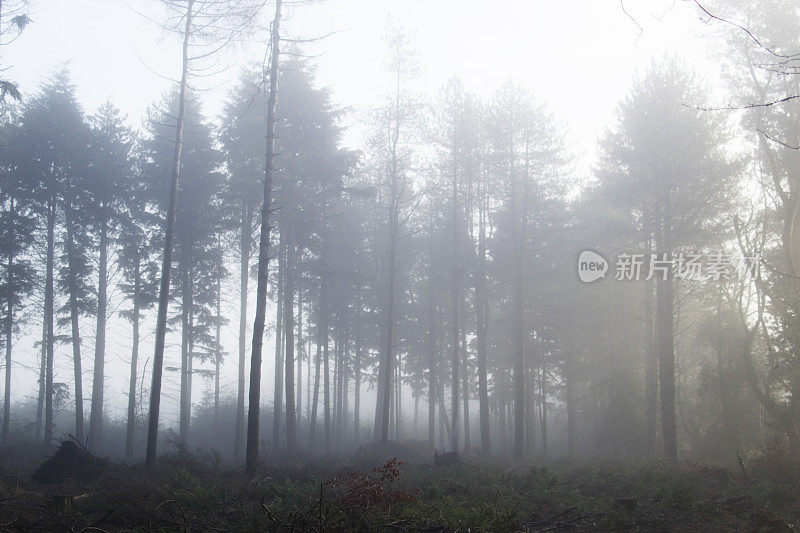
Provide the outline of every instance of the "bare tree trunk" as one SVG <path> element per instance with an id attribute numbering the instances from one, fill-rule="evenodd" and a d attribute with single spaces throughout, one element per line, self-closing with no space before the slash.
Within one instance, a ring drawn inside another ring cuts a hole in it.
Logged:
<path id="1" fill-rule="evenodd" d="M 440 420 L 443 420 L 446 432 L 452 449 L 456 449 L 455 444 L 454 446 L 455 441 L 453 429 L 450 423 L 444 400 L 444 387 L 440 387 L 438 392 L 439 392 L 440 415 Z"/>
<path id="2" fill-rule="evenodd" d="M 186 400 L 186 440 L 183 442 L 189 443 L 189 435 L 191 428 L 191 422 L 193 382 L 193 371 L 195 338 L 194 327 L 194 320 L 195 316 L 194 309 L 194 270 L 190 268 L 190 300 L 188 320 L 189 320 L 189 333 L 187 359 L 187 377 Z"/>
<path id="3" fill-rule="evenodd" d="M 523 282 L 522 278 L 523 242 L 521 227 L 519 188 L 518 183 L 519 178 L 515 176 L 513 179 L 511 200 L 512 204 L 512 240 L 514 244 L 512 301 L 513 305 L 513 322 L 514 363 L 513 372 L 514 407 L 514 457 L 519 460 L 524 459 L 525 445 L 525 402 L 526 398 L 525 387 L 525 349 L 523 335 Z"/>
<path id="4" fill-rule="evenodd" d="M 313 392 L 313 398 L 311 404 L 311 408 L 308 446 L 313 448 L 318 408 L 318 403 L 320 380 L 320 372 L 322 353 L 322 339 L 324 335 L 322 325 L 322 316 L 323 312 L 322 308 L 324 299 L 323 295 L 324 287 L 324 282 L 320 281 L 320 292 L 319 315 L 317 323 L 318 329 L 316 348 L 315 373 Z"/>
<path id="5" fill-rule="evenodd" d="M 568 446 L 568 457 L 574 457 L 576 452 L 575 439 L 575 427 L 576 423 L 575 416 L 575 382 L 572 358 L 574 357 L 574 352 L 567 353 L 567 360 L 564 367 L 564 375 L 566 394 Z"/>
<path id="6" fill-rule="evenodd" d="M 478 379 L 479 391 L 479 408 L 482 455 L 487 456 L 491 455 L 490 434 L 487 365 L 486 359 L 488 327 L 488 307 L 486 269 L 486 211 L 485 198 L 482 198 L 479 209 L 478 264 L 478 276 L 476 286 L 477 350 Z"/>
<path id="7" fill-rule="evenodd" d="M 270 88 L 267 115 L 267 143 L 263 201 L 261 217 L 261 232 L 259 246 L 256 313 L 254 324 L 249 395 L 249 403 L 246 460 L 246 476 L 251 478 L 255 475 L 258 457 L 261 361 L 266 307 L 269 235 L 270 231 L 269 216 L 271 207 L 274 160 L 275 128 L 275 114 L 277 101 L 280 42 L 280 23 L 282 0 L 276 0 L 275 16 L 272 26 L 272 53 L 270 69 Z"/>
<path id="8" fill-rule="evenodd" d="M 47 345 L 47 322 L 43 317 L 42 326 L 42 334 L 40 358 L 39 387 L 37 401 L 37 409 L 35 433 L 35 440 L 38 441 L 41 437 L 44 408 L 45 393 L 46 373 Z"/>
<path id="9" fill-rule="evenodd" d="M 2 440 L 4 444 L 8 444 L 9 440 L 10 422 L 11 369 L 12 363 L 12 342 L 13 320 L 13 290 L 12 285 L 13 253 L 9 253 L 7 264 L 8 272 L 7 288 L 8 292 L 7 305 L 7 314 L 5 328 L 6 343 L 5 364 L 5 381 L 4 400 L 3 417 Z"/>
<path id="10" fill-rule="evenodd" d="M 462 363 L 462 388 L 463 416 L 464 438 L 464 449 L 469 450 L 471 446 L 470 425 L 470 415 L 469 400 L 470 396 L 468 362 L 468 352 L 466 348 L 467 343 L 466 338 L 466 328 L 462 322 L 461 328 Z M 462 310 L 461 319 L 463 322 L 465 313 Z"/>
<path id="11" fill-rule="evenodd" d="M 440 409 L 438 418 L 439 432 L 438 436 L 439 442 L 439 448 L 444 449 L 445 447 L 445 427 L 443 415 Z"/>
<path id="12" fill-rule="evenodd" d="M 295 402 L 294 377 L 295 354 L 294 323 L 294 307 L 295 247 L 291 241 L 288 245 L 284 296 L 285 314 L 285 340 L 286 344 L 285 363 L 286 416 L 287 453 L 294 454 L 298 451 L 297 430 L 297 418 Z"/>
<path id="13" fill-rule="evenodd" d="M 53 401 L 54 353 L 54 233 L 57 211 L 55 198 L 51 197 L 48 201 L 47 226 L 47 242 L 45 288 L 45 302 L 46 350 L 45 393 L 45 413 L 44 436 L 45 444 L 51 444 L 54 426 L 53 413 Z"/>
<path id="14" fill-rule="evenodd" d="M 547 425 L 546 387 L 546 364 L 544 358 L 544 347 L 543 345 L 541 355 L 542 357 L 541 362 L 539 386 L 540 384 L 540 427 L 542 443 L 542 453 L 545 458 L 548 456 Z"/>
<path id="15" fill-rule="evenodd" d="M 128 400 L 127 417 L 125 459 L 126 463 L 131 463 L 133 459 L 134 435 L 135 426 L 136 388 L 139 344 L 139 330 L 140 308 L 139 304 L 141 283 L 140 262 L 137 249 L 137 255 L 134 266 L 133 306 L 132 319 L 132 335 L 133 339 L 132 346 Z"/>
<path id="16" fill-rule="evenodd" d="M 186 108 L 186 94 L 188 85 L 189 63 L 189 44 L 192 31 L 192 25 L 194 0 L 188 0 L 185 21 L 182 50 L 182 71 L 179 98 L 179 106 L 176 129 L 175 147 L 173 156 L 169 204 L 165 232 L 165 246 L 162 261 L 162 269 L 159 296 L 150 402 L 146 462 L 148 468 L 156 465 L 158 427 L 166 329 L 172 256 L 173 252 L 174 230 L 181 156 Z"/>
<path id="17" fill-rule="evenodd" d="M 401 402 L 402 398 L 402 359 L 400 355 L 396 353 L 395 378 L 395 390 L 394 403 L 396 412 L 395 423 L 395 440 L 401 440 L 402 424 L 402 406 Z"/>
<path id="18" fill-rule="evenodd" d="M 458 439 L 459 381 L 459 369 L 461 362 L 459 351 L 460 338 L 459 315 L 460 286 L 459 279 L 460 275 L 458 249 L 458 198 L 456 169 L 454 164 L 452 186 L 452 259 L 453 263 L 452 282 L 452 339 L 452 359 L 451 404 L 452 426 L 453 431 L 452 448 L 454 452 L 458 452 Z"/>
<path id="19" fill-rule="evenodd" d="M 347 428 L 349 416 L 349 369 L 345 359 L 343 363 L 343 375 L 342 398 L 342 415 L 340 424 L 342 433 L 342 441 L 345 446 L 348 442 L 347 435 Z M 345 342 L 345 350 L 347 345 Z"/>
<path id="20" fill-rule="evenodd" d="M 360 403 L 362 342 L 361 322 L 362 312 L 361 287 L 358 287 L 356 293 L 354 324 L 355 324 L 354 340 L 355 344 L 354 377 L 354 414 L 353 418 L 354 426 L 354 442 L 357 446 L 360 442 Z"/>
<path id="21" fill-rule="evenodd" d="M 216 293 L 215 297 L 216 301 L 215 342 L 215 370 L 214 393 L 214 409 L 215 429 L 217 441 L 219 440 L 220 412 L 220 369 L 222 356 L 221 337 L 221 322 L 222 318 L 221 301 L 221 282 L 223 265 L 221 247 L 221 236 L 219 232 L 217 235 L 217 245 L 220 250 L 220 255 L 217 274 L 216 272 Z"/>
<path id="22" fill-rule="evenodd" d="M 498 408 L 498 420 L 499 432 L 501 440 L 500 445 L 503 452 L 507 452 L 507 440 L 508 434 L 506 416 L 506 402 L 503 400 L 501 400 L 501 404 Z"/>
<path id="23" fill-rule="evenodd" d="M 322 318 L 323 364 L 323 390 L 325 445 L 325 453 L 330 454 L 331 428 L 330 388 L 329 351 L 329 337 L 327 291 L 327 277 L 323 274 L 321 303 L 322 309 Z"/>
<path id="24" fill-rule="evenodd" d="M 532 357 L 532 350 L 525 349 L 525 363 L 524 370 L 526 395 L 525 428 L 526 452 L 532 457 L 536 457 L 538 446 L 536 436 L 537 419 L 539 412 L 537 386 L 537 377 L 534 373 L 534 366 L 530 360 Z"/>
<path id="25" fill-rule="evenodd" d="M 395 385 L 396 383 L 396 375 L 392 379 L 392 388 L 389 394 L 390 407 L 389 414 L 389 438 L 393 440 L 397 440 L 397 426 L 395 420 L 397 412 L 395 403 L 396 395 Z M 393 372 L 396 374 L 396 370 Z"/>
<path id="26" fill-rule="evenodd" d="M 430 265 L 429 272 L 428 318 L 428 417 L 428 440 L 431 447 L 435 447 L 435 425 L 437 393 L 437 384 L 435 363 L 436 355 L 436 311 L 435 288 L 433 274 L 433 267 Z"/>
<path id="27" fill-rule="evenodd" d="M 312 376 L 312 360 L 311 353 L 312 337 L 311 314 L 311 307 L 310 302 L 307 302 L 308 316 L 306 323 L 306 332 L 304 353 L 306 354 L 306 378 L 305 397 L 306 405 L 305 410 L 307 419 L 310 415 L 311 411 Z M 310 300 L 311 295 L 310 290 L 306 293 L 309 300 Z"/>
<path id="28" fill-rule="evenodd" d="M 383 387 L 387 377 L 384 375 L 386 358 L 385 352 L 386 344 L 385 338 L 386 332 L 386 326 L 385 319 L 382 319 L 380 326 L 380 349 L 378 359 L 378 374 L 376 386 L 376 408 L 374 412 L 373 437 L 375 442 L 380 442 L 382 433 L 383 415 L 384 411 L 383 404 L 385 395 L 384 394 Z"/>
<path id="29" fill-rule="evenodd" d="M 413 429 L 413 438 L 416 439 L 418 435 L 418 428 L 419 406 L 419 394 L 414 394 L 414 406 Z"/>
<path id="30" fill-rule="evenodd" d="M 354 380 L 354 411 L 353 415 L 354 431 L 354 441 L 357 446 L 360 442 L 360 400 L 361 378 L 361 350 L 362 350 L 360 342 L 355 346 L 355 358 L 354 367 L 355 371 Z"/>
<path id="31" fill-rule="evenodd" d="M 107 307 L 108 233 L 108 224 L 104 217 L 100 223 L 99 234 L 100 232 L 98 275 L 98 304 L 92 391 L 91 408 L 89 428 L 88 447 L 92 450 L 99 450 L 102 442 L 103 422 L 104 381 L 105 348 L 107 313 Z M 100 208 L 105 209 L 105 204 L 101 204 Z"/>
<path id="32" fill-rule="evenodd" d="M 336 449 L 341 451 L 342 439 L 343 399 L 343 382 L 344 356 L 343 309 L 342 305 L 336 315 L 336 329 L 335 384 L 335 392 L 334 396 L 335 400 L 334 421 L 334 440 Z"/>
<path id="33" fill-rule="evenodd" d="M 275 347 L 273 400 L 273 435 L 272 439 L 274 448 L 278 448 L 280 440 L 281 417 L 283 409 L 284 361 L 284 347 L 285 335 L 283 319 L 283 313 L 286 306 L 286 296 L 285 285 L 287 277 L 286 256 L 287 244 L 284 231 L 279 233 L 279 247 L 277 281 L 277 291 Z"/>
<path id="34" fill-rule="evenodd" d="M 385 347 L 383 366 L 384 368 L 382 388 L 382 398 L 379 393 L 376 412 L 380 412 L 380 417 L 376 416 L 381 422 L 381 429 L 379 441 L 385 450 L 388 445 L 389 423 L 391 407 L 391 397 L 394 356 L 394 339 L 396 267 L 397 255 L 399 196 L 400 192 L 398 171 L 399 157 L 397 152 L 400 138 L 400 73 L 398 69 L 397 75 L 394 108 L 394 123 L 391 141 L 390 182 L 390 198 L 388 228 L 389 244 L 389 251 L 387 279 L 387 292 L 385 322 L 386 326 L 384 337 Z"/>
<path id="35" fill-rule="evenodd" d="M 192 313 L 191 304 L 192 289 L 189 262 L 186 258 L 181 266 L 182 287 L 181 320 L 182 327 L 180 376 L 179 427 L 179 439 L 185 446 L 188 442 L 190 407 L 189 391 L 191 386 L 189 381 L 190 371 L 190 345 L 192 336 L 190 318 Z"/>
<path id="36" fill-rule="evenodd" d="M 296 425 L 298 436 L 302 426 L 302 403 L 303 362 L 303 358 L 305 354 L 303 332 L 303 311 L 301 290 L 297 290 L 297 358 L 296 356 L 297 370 L 296 401 Z"/>
<path id="37" fill-rule="evenodd" d="M 246 201 L 242 201 L 242 206 L 240 246 L 241 257 L 240 262 L 240 319 L 239 324 L 237 402 L 234 449 L 234 461 L 238 463 L 242 458 L 242 451 L 244 439 L 245 417 L 244 409 L 245 389 L 246 346 L 248 293 L 249 275 L 249 265 L 251 242 L 252 213 Z"/>
<path id="38" fill-rule="evenodd" d="M 647 456 L 653 457 L 656 452 L 658 374 L 658 357 L 654 346 L 653 331 L 653 288 L 650 281 L 644 281 L 645 329 L 645 375 L 646 405 L 647 413 L 645 446 Z M 650 253 L 648 245 L 648 254 Z"/>
<path id="39" fill-rule="evenodd" d="M 77 281 L 76 274 L 74 234 L 75 230 L 72 205 L 65 205 L 66 239 L 68 262 L 68 284 L 71 331 L 71 341 L 73 357 L 75 392 L 75 428 L 76 438 L 79 442 L 84 443 L 84 426 L 81 359 L 81 341 L 79 329 L 79 312 L 77 298 Z"/>
<path id="40" fill-rule="evenodd" d="M 333 445 L 334 449 L 338 449 L 338 430 L 339 408 L 340 406 L 338 392 L 339 380 L 339 349 L 340 343 L 339 334 L 339 330 L 336 324 L 334 326 L 334 337 L 333 352 L 334 356 L 333 363 L 332 392 L 332 409 L 331 428 Z"/>
<path id="41" fill-rule="evenodd" d="M 15 250 L 10 246 L 7 259 L 7 313 L 5 327 L 6 344 L 5 363 L 5 383 L 3 416 L 2 439 L 3 444 L 8 444 L 10 427 L 11 383 L 12 351 L 12 340 L 14 308 L 13 309 L 14 297 L 13 262 L 15 254 Z M 9 201 L 10 203 L 9 212 L 11 216 L 11 226 L 14 227 L 15 204 L 13 194 Z M 13 244 L 13 239 L 10 244 Z"/>
<path id="42" fill-rule="evenodd" d="M 665 457 L 672 463 L 677 462 L 677 436 L 675 402 L 675 361 L 673 332 L 674 328 L 673 280 L 671 271 L 667 271 L 666 280 L 659 277 L 657 281 L 657 314 L 658 326 L 657 330 L 662 424 Z M 669 193 L 664 194 L 664 216 L 662 228 L 661 251 L 669 262 L 672 255 L 671 212 Z"/>

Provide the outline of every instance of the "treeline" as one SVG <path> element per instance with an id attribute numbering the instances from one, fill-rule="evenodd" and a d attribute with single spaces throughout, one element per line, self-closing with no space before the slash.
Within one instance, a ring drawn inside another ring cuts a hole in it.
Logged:
<path id="1" fill-rule="evenodd" d="M 547 456 L 690 457 L 726 461 L 770 441 L 797 446 L 800 386 L 796 352 L 800 328 L 795 269 L 798 184 L 799 104 L 750 106 L 735 126 L 730 112 L 709 110 L 710 85 L 678 59 L 664 58 L 642 71 L 618 106 L 615 123 L 601 139 L 591 176 L 578 176 L 563 125 L 530 91 L 509 81 L 487 99 L 469 93 L 456 78 L 428 99 L 410 90 L 416 69 L 408 40 L 397 31 L 387 40 L 392 91 L 369 115 L 367 140 L 357 152 L 342 147 L 342 112 L 315 83 L 313 67 L 293 53 L 281 63 L 275 120 L 274 180 L 269 239 L 269 293 L 275 305 L 275 351 L 263 360 L 274 367 L 271 436 L 271 447 L 328 454 L 349 450 L 362 442 L 419 439 L 435 447 L 528 459 Z M 97 450 L 103 438 L 106 346 L 111 294 L 117 295 L 132 338 L 128 394 L 126 460 L 142 455 L 134 430 L 142 426 L 140 328 L 156 311 L 179 116 L 184 116 L 174 234 L 169 326 L 180 335 L 180 355 L 167 352 L 167 362 L 180 360 L 179 441 L 192 445 L 193 378 L 211 376 L 214 427 L 221 424 L 220 370 L 227 353 L 221 328 L 238 323 L 235 431 L 217 438 L 232 440 L 232 460 L 244 458 L 251 282 L 256 272 L 267 153 L 264 120 L 270 109 L 269 73 L 245 69 L 216 121 L 204 117 L 197 94 L 175 90 L 151 108 L 144 131 L 132 131 L 111 102 L 87 118 L 65 71 L 58 72 L 19 105 L 4 104 L 0 146 L 0 244 L 6 381 L 2 439 L 11 439 L 15 340 L 23 333 L 42 339 L 34 438 L 50 442 L 54 433 L 54 405 L 73 402 L 74 422 L 64 429 Z M 766 103 L 782 99 L 797 78 L 790 64 L 780 76 L 762 66 L 783 56 L 786 31 L 800 27 L 795 11 L 773 24 L 783 6 L 778 1 L 740 6 L 735 14 L 751 17 L 763 43 L 735 27 L 724 37 L 732 99 Z M 649 259 L 680 263 L 688 255 L 761 257 L 759 275 L 724 270 L 695 281 Z M 605 280 L 585 285 L 575 275 L 580 251 L 596 250 L 612 263 Z M 96 328 L 88 418 L 85 407 L 82 325 L 91 320 Z M 637 277 L 617 270 L 613 260 L 636 255 L 645 258 Z M 74 381 L 54 384 L 54 360 L 71 360 Z M 238 315 L 226 317 L 223 292 L 237 287 Z M 377 405 L 364 406 L 363 391 L 376 389 Z"/>

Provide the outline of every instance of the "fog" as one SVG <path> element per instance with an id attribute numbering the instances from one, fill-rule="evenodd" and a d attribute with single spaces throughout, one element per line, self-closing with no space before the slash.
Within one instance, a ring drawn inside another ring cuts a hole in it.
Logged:
<path id="1" fill-rule="evenodd" d="M 0 3 L 2 270 L 5 365 L 4 443 L 76 438 L 94 452 L 135 462 L 174 446 L 218 451 L 236 465 L 285 448 L 315 455 L 347 454 L 361 447 L 403 441 L 434 449 L 521 460 L 561 457 L 694 460 L 735 464 L 738 453 L 798 438 L 795 269 L 798 9 L 775 0 L 758 7 L 740 1 L 498 2 L 337 0 L 284 2 L 277 33 L 274 2 L 206 0 L 4 1 Z M 253 350 L 261 351 L 262 371 L 252 371 Z M 162 264 L 169 234 L 172 262 Z M 264 328 L 262 348 L 252 335 Z M 249 390 L 260 379 L 260 399 Z"/>

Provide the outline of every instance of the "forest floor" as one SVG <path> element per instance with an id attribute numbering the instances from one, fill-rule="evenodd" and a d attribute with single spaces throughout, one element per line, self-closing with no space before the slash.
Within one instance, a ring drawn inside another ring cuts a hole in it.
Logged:
<path id="1" fill-rule="evenodd" d="M 672 468 L 662 463 L 638 464 L 609 461 L 593 465 L 558 462 L 539 467 L 462 460 L 449 454 L 436 456 L 433 462 L 370 459 L 364 456 L 349 461 L 295 460 L 263 465 L 257 477 L 245 482 L 240 471 L 228 469 L 214 457 L 180 453 L 164 457 L 155 470 L 77 456 L 59 472 L 51 462 L 46 483 L 32 479 L 34 455 L 43 449 L 30 446 L 1 450 L 0 531 L 249 531 L 254 530 L 303 531 L 551 531 L 556 530 L 787 531 L 800 526 L 800 463 L 766 456 L 748 461 L 746 470 L 687 463 Z"/>

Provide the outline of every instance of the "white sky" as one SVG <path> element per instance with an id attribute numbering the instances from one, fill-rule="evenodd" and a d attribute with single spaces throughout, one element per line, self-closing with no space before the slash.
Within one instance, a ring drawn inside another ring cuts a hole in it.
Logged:
<path id="1" fill-rule="evenodd" d="M 564 121 L 582 173 L 590 167 L 596 138 L 612 124 L 616 102 L 625 94 L 636 70 L 667 51 L 683 57 L 712 79 L 717 75 L 716 67 L 706 60 L 698 35 L 708 31 L 692 4 L 683 0 L 625 0 L 625 7 L 637 23 L 627 16 L 618 0 L 332 0 L 289 10 L 285 28 L 291 37 L 311 37 L 335 30 L 341 31 L 305 49 L 311 54 L 317 54 L 318 84 L 332 88 L 334 103 L 363 111 L 379 99 L 384 89 L 382 31 L 390 15 L 411 33 L 423 70 L 418 89 L 431 95 L 449 78 L 458 74 L 468 89 L 487 97 L 505 80 L 514 80 L 528 87 Z M 139 127 L 147 106 L 167 91 L 171 82 L 156 74 L 178 78 L 180 53 L 178 41 L 134 12 L 130 7 L 157 15 L 152 0 L 102 0 L 35 0 L 31 15 L 33 22 L 17 41 L 3 49 L 2 65 L 11 67 L 4 75 L 20 83 L 23 93 L 31 94 L 49 72 L 67 63 L 86 113 L 92 113 L 108 98 L 126 113 L 132 126 Z M 122 416 L 127 376 L 125 365 L 129 346 L 126 324 L 116 324 L 109 336 L 108 407 L 112 416 Z M 220 103 L 237 72 L 235 68 L 201 84 L 215 89 L 205 93 L 206 112 L 214 116 L 221 109 Z M 235 385 L 236 322 L 234 318 L 225 338 L 230 360 L 225 366 L 224 385 Z M 91 391 L 92 320 L 83 319 L 85 391 Z M 33 372 L 22 369 L 15 376 L 17 398 L 28 395 L 36 381 Z M 271 401 L 272 370 L 270 365 L 271 341 L 267 341 L 262 399 Z M 251 44 L 235 58 L 243 62 L 263 57 L 263 47 Z M 71 381 L 67 347 L 61 349 L 60 380 Z M 33 348 L 17 355 L 22 363 L 32 364 Z M 142 361 L 153 353 L 147 338 L 141 352 Z M 364 418 L 371 415 L 370 395 L 364 397 Z M 174 418 L 174 406 L 165 405 L 166 423 Z M 358 142 L 357 127 L 346 142 Z M 361 113 L 348 115 L 354 123 Z M 202 395 L 196 387 L 194 396 L 198 401 Z M 229 317 L 237 317 L 232 304 Z M 197 378 L 198 387 L 204 386 L 204 380 Z"/>
<path id="2" fill-rule="evenodd" d="M 421 89 L 433 94 L 450 76 L 459 75 L 467 88 L 487 97 L 503 82 L 512 79 L 530 88 L 565 120 L 580 145 L 588 146 L 609 122 L 618 99 L 625 93 L 636 68 L 647 64 L 651 57 L 670 51 L 695 62 L 700 45 L 693 35 L 706 29 L 692 5 L 681 0 L 626 0 L 625 8 L 636 20 L 636 24 L 625 14 L 618 0 L 392 0 L 327 0 L 305 7 L 289 7 L 285 27 L 289 36 L 306 38 L 338 30 L 336 34 L 306 48 L 317 59 L 319 84 L 332 88 L 336 104 L 362 109 L 375 101 L 384 89 L 382 32 L 389 16 L 399 21 L 411 34 L 422 65 Z M 4 49 L 3 65 L 12 67 L 7 75 L 21 83 L 22 91 L 33 92 L 47 72 L 67 63 L 86 111 L 91 112 L 109 98 L 127 113 L 133 125 L 138 126 L 148 104 L 160 98 L 171 83 L 157 74 L 178 78 L 180 53 L 178 41 L 134 12 L 131 8 L 159 17 L 153 0 L 34 0 L 33 23 L 17 41 Z M 212 89 L 205 97 L 207 110 L 214 115 L 237 71 L 233 69 L 197 84 Z M 262 58 L 264 48 L 252 43 L 234 59 L 244 62 Z"/>

